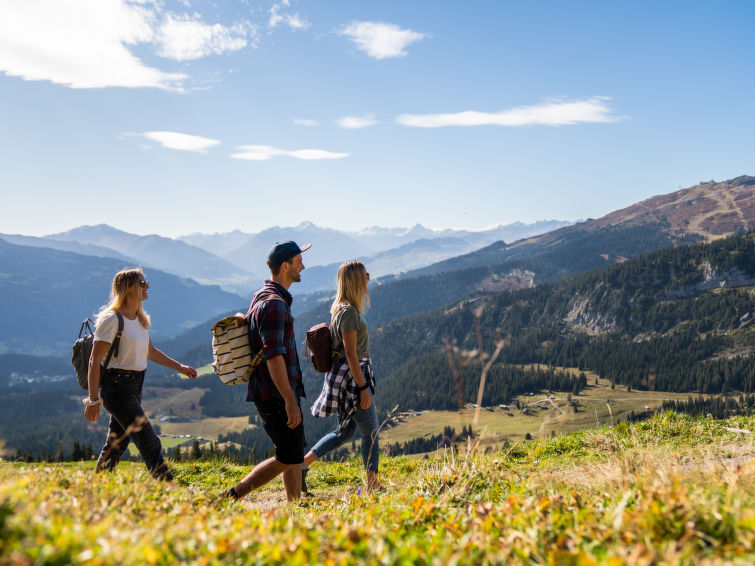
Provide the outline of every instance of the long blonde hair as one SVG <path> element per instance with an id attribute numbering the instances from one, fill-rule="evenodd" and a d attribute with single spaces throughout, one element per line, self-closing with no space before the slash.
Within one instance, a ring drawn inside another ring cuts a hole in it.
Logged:
<path id="1" fill-rule="evenodd" d="M 96 316 L 96 324 L 98 324 L 109 314 L 121 308 L 126 304 L 128 292 L 134 285 L 139 286 L 139 281 L 144 278 L 141 268 L 127 268 L 118 272 L 114 277 L 112 283 L 110 297 L 108 303 L 102 307 Z M 150 317 L 144 310 L 142 306 L 142 301 L 138 301 L 137 310 L 137 318 L 140 323 L 145 329 L 149 329 L 151 325 L 151 321 Z"/>
<path id="2" fill-rule="evenodd" d="M 368 287 L 367 271 L 363 263 L 355 260 L 343 263 L 340 267 L 337 274 L 337 289 L 336 296 L 330 309 L 331 314 L 334 315 L 340 308 L 340 306 L 346 303 L 350 304 L 356 308 L 360 314 L 364 313 L 370 302 Z"/>

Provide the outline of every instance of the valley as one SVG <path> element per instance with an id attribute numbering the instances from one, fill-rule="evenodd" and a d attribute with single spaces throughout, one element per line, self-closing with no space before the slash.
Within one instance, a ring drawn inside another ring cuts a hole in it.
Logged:
<path id="1" fill-rule="evenodd" d="M 480 413 L 474 430 L 479 433 L 479 440 L 483 446 L 497 447 L 506 442 L 516 442 L 531 438 L 545 438 L 555 434 L 567 434 L 583 429 L 626 422 L 630 415 L 653 414 L 666 400 L 687 400 L 689 394 L 654 391 L 629 391 L 623 386 L 612 388 L 607 380 L 598 379 L 598 384 L 594 385 L 594 377 L 590 376 L 586 387 L 577 395 L 543 392 L 518 396 L 508 404 L 483 407 L 479 410 L 470 405 L 458 411 L 399 411 L 381 431 L 381 441 L 383 445 L 405 442 L 415 438 L 440 434 L 445 426 L 452 426 L 457 432 L 474 423 L 475 414 Z"/>

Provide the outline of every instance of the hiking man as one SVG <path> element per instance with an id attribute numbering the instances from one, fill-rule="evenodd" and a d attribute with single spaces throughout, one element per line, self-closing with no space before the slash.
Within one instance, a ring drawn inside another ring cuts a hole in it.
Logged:
<path id="1" fill-rule="evenodd" d="M 264 428 L 275 447 L 275 456 L 256 465 L 251 472 L 236 485 L 222 494 L 237 500 L 282 474 L 288 502 L 301 498 L 301 465 L 303 461 L 305 444 L 300 399 L 305 396 L 294 334 L 293 318 L 290 311 L 292 297 L 288 290 L 292 283 L 301 281 L 300 274 L 304 267 L 301 253 L 309 248 L 310 243 L 300 247 L 292 241 L 273 244 L 266 261 L 272 275 L 255 294 L 246 316 L 236 313 L 240 324 L 248 323 L 252 351 L 263 351 L 264 363 L 258 364 L 248 384 L 247 402 L 254 402 Z"/>

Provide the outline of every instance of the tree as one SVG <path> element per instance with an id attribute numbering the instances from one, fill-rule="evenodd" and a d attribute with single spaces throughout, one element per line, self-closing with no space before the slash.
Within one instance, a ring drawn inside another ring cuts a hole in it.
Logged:
<path id="1" fill-rule="evenodd" d="M 192 447 L 191 458 L 193 460 L 197 460 L 201 459 L 202 455 L 202 451 L 200 447 L 199 443 L 197 439 L 194 439 Z"/>

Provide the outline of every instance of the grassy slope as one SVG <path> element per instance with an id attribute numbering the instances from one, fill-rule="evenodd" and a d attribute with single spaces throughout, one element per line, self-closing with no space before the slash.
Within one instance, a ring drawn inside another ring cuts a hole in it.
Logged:
<path id="1" fill-rule="evenodd" d="M 723 421 L 695 420 L 669 413 L 638 424 L 587 430 L 546 440 L 509 445 L 492 454 L 473 447 L 428 459 L 386 458 L 381 462 L 384 491 L 372 495 L 360 494 L 360 463 L 314 464 L 308 481 L 316 496 L 292 505 L 283 504 L 279 479 L 237 504 L 214 497 L 248 470 L 222 462 L 176 464 L 178 485 L 166 486 L 153 482 L 138 464 L 126 465 L 115 475 L 92 475 L 91 464 L 55 465 L 0 465 L 0 563 L 168 564 L 178 562 L 212 564 L 284 563 L 293 564 L 359 561 L 412 564 L 471 564 L 504 562 L 593 564 L 600 563 L 751 563 L 755 557 L 755 472 L 753 435 L 727 431 L 725 427 L 755 430 L 755 416 Z"/>
<path id="2" fill-rule="evenodd" d="M 636 390 L 628 391 L 626 386 L 617 386 L 611 390 L 609 380 L 600 379 L 595 383 L 597 375 L 587 372 L 587 385 L 580 394 L 571 397 L 578 404 L 578 412 L 574 412 L 568 401 L 568 394 L 559 392 L 517 396 L 520 404 L 529 408 L 527 414 L 515 408 L 514 401 L 505 410 L 497 406 L 491 411 L 484 409 L 480 410 L 478 426 L 474 429 L 480 433 L 483 443 L 496 443 L 502 439 L 523 440 L 528 432 L 534 437 L 545 437 L 553 432 L 563 434 L 598 425 L 607 425 L 625 421 L 631 412 L 642 413 L 646 406 L 654 410 L 658 409 L 665 400 L 687 400 L 691 394 Z M 424 411 L 416 417 L 411 411 L 395 426 L 384 429 L 381 437 L 387 443 L 404 442 L 413 438 L 442 433 L 444 426 L 453 426 L 458 433 L 464 426 L 472 424 L 475 413 L 474 409 L 467 408 L 459 411 Z M 555 397 L 548 401 L 549 394 Z"/>

